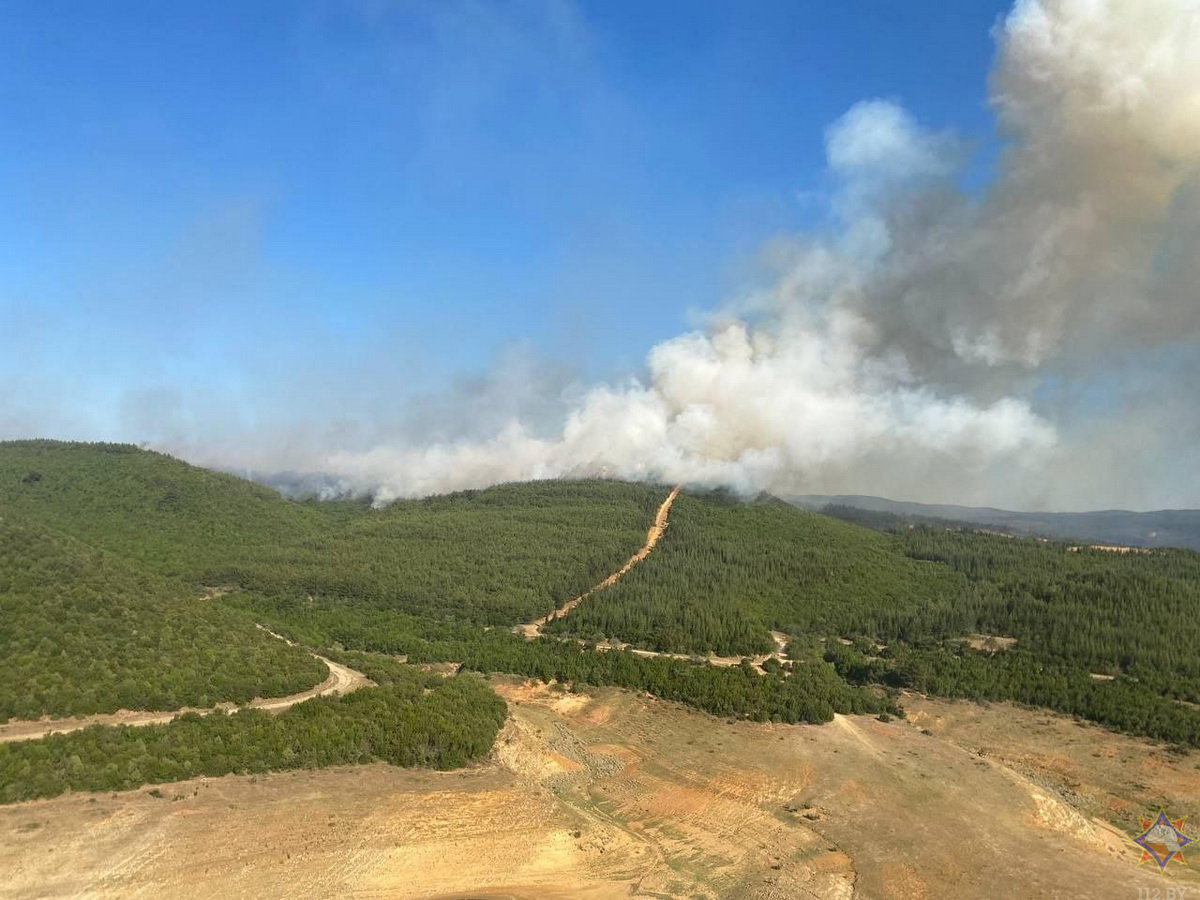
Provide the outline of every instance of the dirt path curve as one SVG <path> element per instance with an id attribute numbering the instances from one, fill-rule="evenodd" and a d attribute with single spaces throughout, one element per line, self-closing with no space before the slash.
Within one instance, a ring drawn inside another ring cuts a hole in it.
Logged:
<path id="1" fill-rule="evenodd" d="M 190 712 L 206 715 L 216 712 L 231 712 L 238 708 L 234 703 L 221 703 L 214 707 L 197 709 L 187 707 L 172 711 L 139 711 L 123 710 L 110 714 L 99 714 L 85 717 L 15 721 L 0 725 L 0 744 L 42 738 L 50 734 L 71 732 L 95 725 L 116 725 L 141 726 L 166 723 L 185 713 Z M 314 657 L 323 662 L 329 669 L 329 677 L 323 682 L 307 691 L 283 697 L 255 699 L 249 703 L 248 707 L 277 712 L 318 696 L 343 695 L 373 684 L 365 675 L 313 653 Z M 294 646 L 293 642 L 260 626 L 268 634 Z"/>
<path id="2" fill-rule="evenodd" d="M 550 614 L 522 625 L 516 626 L 514 630 L 528 639 L 540 637 L 544 626 L 549 622 L 566 615 L 581 602 L 593 594 L 616 583 L 638 563 L 647 557 L 661 538 L 667 527 L 670 508 L 682 488 L 678 484 L 670 492 L 658 509 L 653 523 L 648 530 L 646 542 L 620 569 L 613 573 L 584 593 L 567 602 Z"/>
<path id="3" fill-rule="evenodd" d="M 782 632 L 770 631 L 772 638 L 776 645 L 776 650 L 771 653 L 748 657 L 736 656 L 721 656 L 711 653 L 706 655 L 678 653 L 634 648 L 629 644 L 611 639 L 595 647 L 599 651 L 627 651 L 634 655 L 648 658 L 655 657 L 702 661 L 717 667 L 730 667 L 740 665 L 744 659 L 748 661 L 751 667 L 761 674 L 765 674 L 764 664 L 769 659 L 774 659 L 782 664 L 790 661 L 786 652 L 788 636 Z"/>

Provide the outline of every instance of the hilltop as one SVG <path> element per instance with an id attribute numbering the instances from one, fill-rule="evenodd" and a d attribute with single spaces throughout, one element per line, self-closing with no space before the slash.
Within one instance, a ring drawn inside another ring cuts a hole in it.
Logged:
<path id="1" fill-rule="evenodd" d="M 33 520 L 168 575 L 196 573 L 206 561 L 223 559 L 249 541 L 259 544 L 291 540 L 317 534 L 330 521 L 335 505 L 321 507 L 291 502 L 276 492 L 243 479 L 197 467 L 166 455 L 123 444 L 83 443 L 36 440 L 0 442 L 0 510 Z"/>

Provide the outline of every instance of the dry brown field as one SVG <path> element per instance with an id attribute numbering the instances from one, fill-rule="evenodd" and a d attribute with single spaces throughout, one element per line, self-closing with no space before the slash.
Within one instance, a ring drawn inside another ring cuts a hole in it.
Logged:
<path id="1" fill-rule="evenodd" d="M 1200 898 L 1200 877 L 1173 863 L 1166 876 L 1143 864 L 1122 828 L 1162 806 L 1176 816 L 1200 811 L 1200 754 L 1173 755 L 1156 746 L 1042 712 L 909 697 L 909 722 L 845 716 L 824 727 L 733 723 L 614 688 L 572 695 L 512 678 L 492 679 L 512 713 L 489 762 L 453 774 L 405 770 L 379 765 L 246 777 L 203 779 L 121 794 L 76 795 L 0 808 L 0 898 L 406 898 L 410 900 L 613 900 L 632 897 L 791 900 L 798 898 L 1105 898 L 1137 900 L 1142 889 L 1186 888 Z"/>

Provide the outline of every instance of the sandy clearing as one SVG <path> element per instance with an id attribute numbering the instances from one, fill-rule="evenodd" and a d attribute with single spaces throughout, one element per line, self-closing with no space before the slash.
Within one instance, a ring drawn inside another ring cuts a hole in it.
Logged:
<path id="1" fill-rule="evenodd" d="M 1103 798 L 1128 790 L 1137 810 L 1152 799 L 1135 796 L 1134 783 L 1148 782 L 1147 765 L 1179 795 L 1163 798 L 1174 812 L 1184 794 L 1195 799 L 1199 756 L 1161 758 L 1154 746 L 1056 717 L 1006 707 L 913 700 L 918 724 L 847 715 L 835 726 L 735 724 L 612 688 L 569 697 L 533 682 L 496 676 L 490 681 L 509 703 L 511 715 L 489 763 L 450 774 L 399 770 L 381 764 L 254 777 L 229 776 L 164 786 L 162 800 L 144 790 L 112 795 L 74 795 L 0 808 L 0 898 L 270 897 L 418 900 L 617 900 L 622 897 L 751 900 L 1016 897 L 1128 899 L 1142 887 L 1198 887 L 1200 879 L 1181 866 L 1164 876 L 1139 866 L 1132 846 L 1080 827 L 1091 815 L 1051 781 L 1059 776 L 1091 778 Z M 969 746 L 1004 748 L 985 758 Z"/>
<path id="2" fill-rule="evenodd" d="M 958 703 L 909 694 L 902 701 L 911 722 L 977 756 L 980 762 L 998 763 L 1037 786 L 1069 801 L 1069 805 L 1084 814 L 1131 830 L 1138 826 L 1138 817 L 1165 808 L 1175 815 L 1200 816 L 1200 751 L 1180 755 L 1152 742 L 1112 734 L 1099 726 L 1034 709 L 1025 709 L 1009 703 L 986 704 Z"/>
<path id="3" fill-rule="evenodd" d="M 927 898 L 990 900 L 999 896 L 1124 899 L 1146 886 L 1196 886 L 1200 880 L 1181 868 L 1165 877 L 1138 867 L 1133 848 L 1079 826 L 1090 819 L 1036 772 L 1015 779 L 1008 766 L 902 722 L 847 715 L 834 727 L 736 724 L 609 688 L 571 697 L 519 678 L 491 679 L 512 713 L 490 763 L 451 774 L 395 769 L 380 764 L 245 778 L 199 779 L 165 787 L 162 800 L 144 791 L 62 797 L 0 808 L 0 898 L 78 898 L 278 896 L 364 900 L 603 900 L 661 898 L 752 900 Z M 1194 761 L 1159 756 L 1144 744 L 1056 719 L 1056 729 L 1081 736 L 1080 759 L 1108 750 L 1129 764 L 1151 764 L 1170 778 L 1192 778 Z M 947 732 L 957 718 L 996 732 L 1013 753 L 1026 747 L 1027 722 L 1010 721 L 1009 710 L 927 705 L 924 720 Z M 1050 750 L 1055 731 L 1038 738 Z"/>

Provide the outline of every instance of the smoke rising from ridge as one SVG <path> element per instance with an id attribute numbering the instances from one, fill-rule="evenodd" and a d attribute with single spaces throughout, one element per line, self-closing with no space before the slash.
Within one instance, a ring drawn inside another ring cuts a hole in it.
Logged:
<path id="1" fill-rule="evenodd" d="M 383 442 L 369 451 L 308 454 L 296 468 L 334 476 L 344 489 L 373 494 L 378 502 L 511 480 L 572 475 L 607 475 L 799 493 L 865 492 L 945 500 L 1078 505 L 1091 476 L 1119 480 L 1112 470 L 1132 452 L 1146 468 L 1175 450 L 1167 434 L 1196 428 L 1196 406 L 1163 386 L 1162 358 L 1190 360 L 1200 329 L 1200 3 L 1189 0 L 1020 0 L 999 29 L 989 97 L 1005 142 L 992 183 L 979 195 L 960 189 L 968 148 L 953 134 L 929 132 L 895 102 L 869 99 L 848 110 L 826 133 L 826 157 L 836 185 L 829 229 L 779 241 L 768 254 L 779 275 L 772 287 L 736 298 L 701 331 L 666 341 L 649 351 L 646 378 L 585 390 L 554 434 L 514 417 L 488 437 L 426 444 Z M 1120 362 L 1125 376 L 1099 408 L 1077 397 Z"/>

